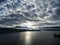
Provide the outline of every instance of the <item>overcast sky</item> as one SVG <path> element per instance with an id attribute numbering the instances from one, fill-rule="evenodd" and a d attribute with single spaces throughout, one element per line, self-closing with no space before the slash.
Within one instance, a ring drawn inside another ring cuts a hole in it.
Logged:
<path id="1" fill-rule="evenodd" d="M 12 27 L 19 26 L 26 27 L 30 29 L 35 29 L 36 27 L 36 29 L 40 27 L 46 27 L 50 26 L 48 27 L 55 26 L 60 26 L 60 0 L 0 0 L 0 26 L 3 27 Z"/>

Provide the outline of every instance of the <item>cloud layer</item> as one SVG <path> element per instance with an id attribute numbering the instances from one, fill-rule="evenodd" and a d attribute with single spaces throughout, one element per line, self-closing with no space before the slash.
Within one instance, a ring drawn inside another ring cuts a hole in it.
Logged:
<path id="1" fill-rule="evenodd" d="M 58 0 L 0 0 L 0 26 L 4 27 L 4 26 L 8 27 L 12 27 L 19 26 L 26 27 L 30 29 L 31 28 L 32 29 L 41 27 L 52 26 L 59 26 L 60 24 L 60 1 Z M 27 24 L 28 24 L 28 25 L 27 26 Z"/>

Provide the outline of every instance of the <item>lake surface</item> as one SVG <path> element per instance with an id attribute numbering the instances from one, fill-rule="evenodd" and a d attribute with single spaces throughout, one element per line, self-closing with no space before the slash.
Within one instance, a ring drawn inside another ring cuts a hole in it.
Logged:
<path id="1" fill-rule="evenodd" d="M 20 32 L 10 33 L 0 34 L 0 45 L 60 45 L 60 38 L 55 38 L 53 34 L 56 33 L 56 34 L 60 34 L 60 31 L 26 31 L 24 32 Z"/>

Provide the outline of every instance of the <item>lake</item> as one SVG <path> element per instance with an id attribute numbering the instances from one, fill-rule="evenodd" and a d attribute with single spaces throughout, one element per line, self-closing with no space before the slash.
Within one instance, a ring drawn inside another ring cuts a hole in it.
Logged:
<path id="1" fill-rule="evenodd" d="M 24 32 L 20 32 L 10 33 L 0 34 L 0 45 L 60 45 L 60 38 L 55 38 L 53 34 L 56 33 L 56 34 L 60 34 L 60 31 L 22 31 Z"/>

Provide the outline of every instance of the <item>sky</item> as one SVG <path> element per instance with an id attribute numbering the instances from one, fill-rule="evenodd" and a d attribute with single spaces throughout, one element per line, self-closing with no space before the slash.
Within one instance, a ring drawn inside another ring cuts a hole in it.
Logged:
<path id="1" fill-rule="evenodd" d="M 17 25 L 19 28 L 23 27 L 21 28 L 34 29 L 39 29 L 41 27 L 49 27 L 56 26 L 60 26 L 60 0 L 0 0 L 0 27 L 16 27 L 17 29 Z"/>

